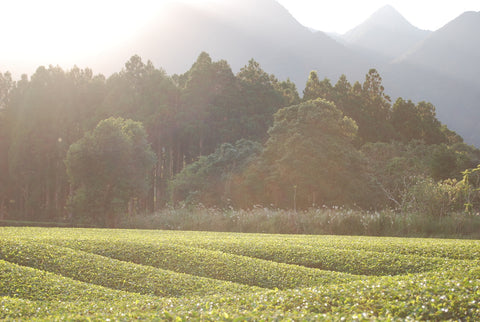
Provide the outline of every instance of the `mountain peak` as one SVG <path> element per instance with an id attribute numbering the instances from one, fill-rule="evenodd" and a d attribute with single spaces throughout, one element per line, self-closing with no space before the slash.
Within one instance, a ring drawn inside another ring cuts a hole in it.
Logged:
<path id="1" fill-rule="evenodd" d="M 379 54 L 388 59 L 392 59 L 401 55 L 407 51 L 417 43 L 425 38 L 430 32 L 418 29 L 409 22 L 391 5 L 386 5 L 375 12 L 364 22 L 355 28 L 347 32 L 342 38 L 351 46 L 362 48 L 366 51 Z"/>
<path id="2" fill-rule="evenodd" d="M 388 4 L 387 4 L 376 11 L 372 16 L 381 15 L 394 15 L 401 16 L 401 15 L 392 5 Z"/>
<path id="3" fill-rule="evenodd" d="M 363 24 L 368 25 L 372 27 L 374 26 L 392 29 L 405 28 L 410 28 L 408 29 L 416 28 L 401 15 L 394 7 L 390 5 L 386 5 L 378 10 L 369 17 Z"/>

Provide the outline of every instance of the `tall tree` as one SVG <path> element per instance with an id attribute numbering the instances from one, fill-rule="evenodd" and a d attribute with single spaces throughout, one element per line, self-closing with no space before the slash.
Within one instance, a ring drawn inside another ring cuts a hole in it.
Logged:
<path id="1" fill-rule="evenodd" d="M 445 128 L 437 118 L 435 108 L 432 104 L 428 102 L 422 101 L 417 104 L 416 109 L 418 114 L 421 121 L 421 136 L 424 141 L 428 144 L 439 144 L 448 142 L 448 133 Z"/>
<path id="2" fill-rule="evenodd" d="M 134 119 L 143 123 L 154 151 L 158 157 L 157 162 L 152 174 L 153 179 L 149 194 L 145 201 L 147 208 L 152 211 L 165 203 L 166 183 L 178 170 L 179 165 L 183 163 L 183 158 L 180 154 L 176 136 L 180 130 L 177 118 L 180 93 L 171 78 L 167 76 L 164 70 L 155 68 L 151 62 L 144 63 L 140 57 L 135 55 L 127 61 L 123 70 L 107 79 L 107 94 L 102 106 L 97 113 L 97 121 L 112 116 Z"/>
<path id="3" fill-rule="evenodd" d="M 183 140 L 187 147 L 185 154 L 187 163 L 194 161 L 198 156 L 211 154 L 219 144 L 226 142 L 234 142 L 239 138 L 237 122 L 238 112 L 238 103 L 241 98 L 237 81 L 230 67 L 226 61 L 213 62 L 211 58 L 207 53 L 203 52 L 187 73 L 185 85 L 182 89 L 180 122 L 185 130 Z"/>
<path id="4" fill-rule="evenodd" d="M 333 92 L 333 87 L 330 82 L 331 81 L 327 78 L 320 82 L 318 75 L 316 71 L 311 71 L 304 90 L 303 101 L 306 101 L 315 99 L 320 98 L 332 101 L 334 97 Z"/>
<path id="5" fill-rule="evenodd" d="M 262 161 L 268 170 L 266 181 L 266 198 L 278 206 L 287 207 L 307 207 L 317 204 L 341 205 L 365 202 L 368 188 L 362 180 L 364 162 L 360 153 L 351 145 L 357 131 L 357 126 L 353 120 L 345 116 L 333 103 L 319 99 L 281 109 L 275 115 L 274 125 L 269 131 L 269 137 L 262 155 Z"/>
<path id="6" fill-rule="evenodd" d="M 428 144 L 435 144 L 446 143 L 448 139 L 440 121 L 436 117 L 435 108 L 431 103 L 421 102 L 416 105 L 411 101 L 406 101 L 399 97 L 392 108 L 391 123 L 402 141 L 407 142 L 415 139 L 417 140 L 421 140 Z"/>
<path id="7" fill-rule="evenodd" d="M 267 137 L 267 131 L 273 123 L 273 116 L 276 111 L 285 106 L 289 105 L 289 99 L 285 99 L 283 90 L 280 90 L 275 84 L 279 82 L 274 76 L 267 73 L 262 69 L 259 63 L 252 59 L 243 67 L 237 75 L 237 77 L 240 83 L 241 93 L 243 100 L 243 107 L 240 122 L 242 130 L 242 138 L 263 142 Z"/>
<path id="8" fill-rule="evenodd" d="M 401 98 L 398 98 L 392 108 L 391 122 L 400 139 L 404 142 L 408 142 L 414 139 L 422 140 L 422 121 L 419 114 L 417 113 L 417 109 L 414 103 L 410 100 L 406 101 Z"/>
<path id="9" fill-rule="evenodd" d="M 382 78 L 376 69 L 370 69 L 366 75 L 365 80 L 362 86 L 361 99 L 361 107 L 362 111 L 361 116 L 357 121 L 359 126 L 359 137 L 363 139 L 366 142 L 387 142 L 396 136 L 389 120 L 390 120 L 390 97 L 384 93 L 384 88 L 382 84 Z"/>
<path id="10" fill-rule="evenodd" d="M 135 197 L 141 197 L 148 189 L 148 179 L 155 162 L 155 155 L 147 141 L 147 135 L 141 123 L 119 118 L 110 118 L 100 122 L 92 132 L 87 132 L 84 137 L 70 146 L 65 162 L 70 182 L 74 189 L 70 203 L 73 219 L 80 222 L 105 226 L 115 226 L 118 219 L 118 214 L 127 210 L 128 202 Z"/>
<path id="11" fill-rule="evenodd" d="M 352 85 L 348 82 L 346 75 L 342 74 L 333 88 L 334 94 L 334 100 L 338 108 L 339 108 L 343 111 L 345 108 L 342 106 L 348 105 L 349 96 L 351 96 L 352 89 Z"/>
<path id="12" fill-rule="evenodd" d="M 5 109 L 8 105 L 9 97 L 10 93 L 15 85 L 9 72 L 3 73 L 0 72 L 0 110 L 1 110 Z"/>
<path id="13" fill-rule="evenodd" d="M 273 84 L 275 89 L 282 94 L 284 101 L 284 106 L 288 106 L 295 105 L 300 103 L 300 99 L 295 83 L 294 83 L 289 79 L 288 79 L 284 81 L 279 81 L 275 79 L 274 83 Z"/>
<path id="14" fill-rule="evenodd" d="M 75 68 L 67 73 L 60 68 L 51 66 L 48 69 L 40 66 L 30 80 L 25 76 L 20 80 L 12 93 L 9 104 L 11 128 L 9 152 L 9 170 L 16 196 L 13 211 L 17 213 L 17 218 L 26 218 L 36 220 L 54 220 L 62 218 L 66 199 L 68 194 L 68 184 L 63 160 L 69 145 L 83 135 L 93 112 L 100 104 L 103 99 L 103 77 L 94 77 L 90 69 L 82 70 Z"/>
<path id="15" fill-rule="evenodd" d="M 9 127 L 10 123 L 8 117 L 8 113 L 7 108 L 10 94 L 14 86 L 14 82 L 12 80 L 11 76 L 8 72 L 4 74 L 0 73 L 0 220 L 4 219 L 7 214 L 7 206 L 9 203 L 9 191 L 8 187 L 10 186 L 8 168 L 8 151 L 10 139 L 9 138 Z"/>
<path id="16" fill-rule="evenodd" d="M 363 124 L 362 109 L 362 101 L 361 96 L 362 90 L 361 85 L 358 81 L 352 86 L 348 81 L 345 75 L 341 75 L 338 80 L 333 89 L 334 95 L 333 93 L 335 105 L 347 116 L 353 119 L 357 124 L 360 128 L 360 124 Z M 363 140 L 358 136 L 355 140 L 357 145 L 361 145 Z"/>
<path id="17" fill-rule="evenodd" d="M 357 82 L 352 86 L 348 81 L 345 75 L 341 75 L 335 86 L 331 85 L 330 80 L 326 78 L 322 81 L 320 81 L 316 72 L 312 71 L 307 82 L 305 87 L 303 101 L 312 99 L 321 98 L 334 102 L 337 107 L 347 116 L 355 120 L 359 128 L 356 145 L 361 145 L 366 142 L 389 141 L 396 138 L 393 128 L 390 122 L 390 98 L 384 92 L 384 88 L 382 84 L 382 79 L 379 74 L 375 69 L 371 69 L 366 75 L 363 84 Z"/>

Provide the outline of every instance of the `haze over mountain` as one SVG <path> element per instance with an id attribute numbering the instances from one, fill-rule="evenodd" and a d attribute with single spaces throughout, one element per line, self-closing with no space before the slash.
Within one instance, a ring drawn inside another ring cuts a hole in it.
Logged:
<path id="1" fill-rule="evenodd" d="M 432 31 L 422 30 L 412 25 L 396 10 L 392 6 L 387 5 L 376 12 L 367 20 L 341 37 L 348 46 L 373 54 L 377 53 L 383 56 L 387 59 L 395 58 L 405 53 L 415 45 L 426 38 Z"/>
<path id="2" fill-rule="evenodd" d="M 164 68 L 168 74 L 180 74 L 187 71 L 202 51 L 209 53 L 214 60 L 226 59 L 235 73 L 252 58 L 259 62 L 264 70 L 282 79 L 290 78 L 297 86 L 301 95 L 310 71 L 316 70 L 320 78 L 328 77 L 334 85 L 341 74 L 345 74 L 350 82 L 362 81 L 370 68 L 376 68 L 383 78 L 386 91 L 394 100 L 399 97 L 416 101 L 429 101 L 436 106 L 439 119 L 464 137 L 467 142 L 480 146 L 480 83 L 479 76 L 480 38 L 477 33 L 480 28 L 480 12 L 467 12 L 438 30 L 433 32 L 418 29 L 407 21 L 391 5 L 381 8 L 362 24 L 343 35 L 341 40 L 335 39 L 321 31 L 314 31 L 302 25 L 282 6 L 276 0 L 232 0 L 213 2 L 209 5 L 203 1 L 199 4 L 173 1 L 154 19 L 122 45 L 110 51 L 79 61 L 77 65 L 91 67 L 94 71 L 109 75 L 120 70 L 131 56 L 137 54 L 144 60 L 150 60 L 158 67 Z"/>
<path id="3" fill-rule="evenodd" d="M 397 95 L 417 100 L 425 100 L 430 101 L 436 106 L 439 119 L 464 137 L 467 142 L 480 146 L 480 80 L 478 76 L 480 72 L 480 65 L 478 61 L 480 54 L 480 40 L 476 32 L 480 29 L 480 12 L 466 12 L 440 29 L 434 32 L 405 55 L 401 56 L 392 63 L 385 67 L 384 78 L 386 82 L 386 88 Z"/>
<path id="4" fill-rule="evenodd" d="M 475 83 L 480 86 L 480 66 L 479 62 L 480 52 L 480 38 L 477 33 L 480 29 L 480 12 L 466 12 L 432 34 L 416 47 L 412 49 L 409 53 L 398 59 L 399 62 L 406 63 L 415 66 L 421 66 L 449 76 L 456 79 Z"/>
<path id="5" fill-rule="evenodd" d="M 303 88 L 310 71 L 316 69 L 325 77 L 336 79 L 343 73 L 348 72 L 349 76 L 360 80 L 373 63 L 335 41 L 322 32 L 313 32 L 299 23 L 287 10 L 274 0 L 233 0 L 231 1 L 199 6 L 179 2 L 173 3 L 139 34 L 121 48 L 117 49 L 103 61 L 91 61 L 96 65 L 101 66 L 110 65 L 109 70 L 117 71 L 131 55 L 137 54 L 163 68 L 170 74 L 186 72 L 202 50 L 208 52 L 215 60 L 226 59 L 234 71 L 238 71 L 252 58 L 259 62 L 266 71 L 282 79 L 289 78 Z M 175 20 L 166 18 L 175 16 Z"/>

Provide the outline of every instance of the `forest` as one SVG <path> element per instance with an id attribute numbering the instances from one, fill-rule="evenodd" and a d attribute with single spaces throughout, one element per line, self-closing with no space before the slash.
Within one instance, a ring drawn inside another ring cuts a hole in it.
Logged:
<path id="1" fill-rule="evenodd" d="M 164 208 L 189 205 L 235 209 L 251 209 L 258 206 L 282 209 L 302 210 L 321 207 L 341 207 L 371 211 L 389 209 L 395 212 L 415 212 L 426 216 L 443 217 L 453 214 L 475 215 L 480 209 L 480 150 L 464 143 L 461 137 L 441 123 L 436 117 L 435 107 L 429 102 L 413 102 L 407 98 L 391 99 L 382 84 L 382 77 L 374 68 L 367 71 L 363 82 L 350 83 L 344 74 L 335 83 L 326 78 L 321 80 L 316 70 L 306 76 L 305 88 L 301 94 L 294 83 L 288 79 L 283 81 L 268 73 L 252 58 L 236 75 L 226 60 L 214 61 L 204 51 L 185 74 L 171 75 L 138 56 L 131 57 L 122 70 L 107 78 L 76 66 L 69 71 L 56 66 L 39 67 L 33 75 L 14 80 L 8 72 L 0 73 L 0 220 L 42 222 L 54 222 L 101 227 L 115 227 L 124 214 L 152 214 Z"/>

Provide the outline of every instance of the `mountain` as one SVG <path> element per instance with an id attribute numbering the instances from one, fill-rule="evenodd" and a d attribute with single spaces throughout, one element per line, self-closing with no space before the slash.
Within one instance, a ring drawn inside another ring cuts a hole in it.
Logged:
<path id="1" fill-rule="evenodd" d="M 376 12 L 368 19 L 360 25 L 344 34 L 342 37 L 346 44 L 350 47 L 359 49 L 371 54 L 378 54 L 382 56 L 386 59 L 393 59 L 405 53 L 416 44 L 426 38 L 431 32 L 417 28 L 411 24 L 397 11 L 392 6 L 387 5 Z"/>
<path id="2" fill-rule="evenodd" d="M 301 94 L 311 70 L 316 70 L 321 78 L 328 77 L 334 84 L 341 74 L 345 74 L 351 83 L 357 80 L 362 81 L 370 68 L 377 68 L 384 81 L 386 91 L 394 100 L 399 97 L 416 101 L 429 101 L 436 106 L 438 116 L 441 121 L 464 137 L 468 143 L 480 146 L 480 85 L 475 75 L 479 75 L 480 39 L 475 33 L 480 30 L 479 13 L 466 13 L 435 32 L 423 31 L 413 26 L 390 6 L 380 9 L 365 22 L 345 35 L 343 41 L 337 41 L 321 31 L 314 32 L 300 24 L 287 10 L 274 0 L 231 0 L 214 2 L 210 5 L 174 1 L 143 29 L 123 45 L 113 51 L 96 57 L 85 65 L 103 73 L 118 72 L 132 55 L 138 54 L 145 60 L 150 60 L 158 67 L 164 68 L 168 74 L 181 74 L 188 70 L 202 51 L 208 52 L 214 60 L 225 59 L 236 72 L 252 58 L 259 62 L 264 70 L 282 79 L 290 78 L 297 86 Z"/>
<path id="3" fill-rule="evenodd" d="M 480 86 L 480 65 L 479 61 L 480 55 L 480 38 L 477 33 L 480 29 L 480 12 L 466 12 L 432 34 L 410 52 L 397 60 L 397 62 L 430 69 L 434 71 L 462 81 L 473 82 Z"/>
<path id="4" fill-rule="evenodd" d="M 478 76 L 480 72 L 480 64 L 478 60 L 480 56 L 480 40 L 476 32 L 480 29 L 480 12 L 466 12 L 430 35 L 407 54 L 397 59 L 385 68 L 384 78 L 386 88 L 397 96 L 407 97 L 414 100 L 428 100 L 436 106 L 438 118 L 465 138 L 466 142 L 480 146 L 480 80 Z"/>
<path id="5" fill-rule="evenodd" d="M 426 101 L 431 102 L 436 108 L 437 116 L 440 121 L 456 132 L 461 135 L 468 144 L 473 144 L 480 148 L 480 87 L 472 82 L 462 81 L 422 66 L 412 65 L 404 62 L 386 65 L 380 70 L 387 93 L 393 98 L 401 97 L 405 99 L 410 99 L 415 102 Z"/>
<path id="6" fill-rule="evenodd" d="M 206 51 L 216 60 L 225 58 L 235 72 L 245 65 L 253 58 L 259 62 L 264 70 L 282 79 L 290 78 L 302 89 L 307 79 L 310 71 L 316 69 L 321 76 L 335 80 L 346 71 L 353 80 L 362 79 L 373 63 L 321 32 L 314 32 L 300 24 L 284 7 L 274 0 L 232 0 L 216 2 L 209 6 L 201 6 L 190 3 L 173 2 L 164 10 L 146 27 L 121 48 L 116 49 L 103 60 L 97 59 L 91 63 L 104 67 L 109 64 L 111 70 L 118 71 L 126 60 L 135 53 L 145 59 L 149 59 L 157 66 L 164 68 L 169 74 L 182 73 L 188 70 L 201 52 Z"/>

